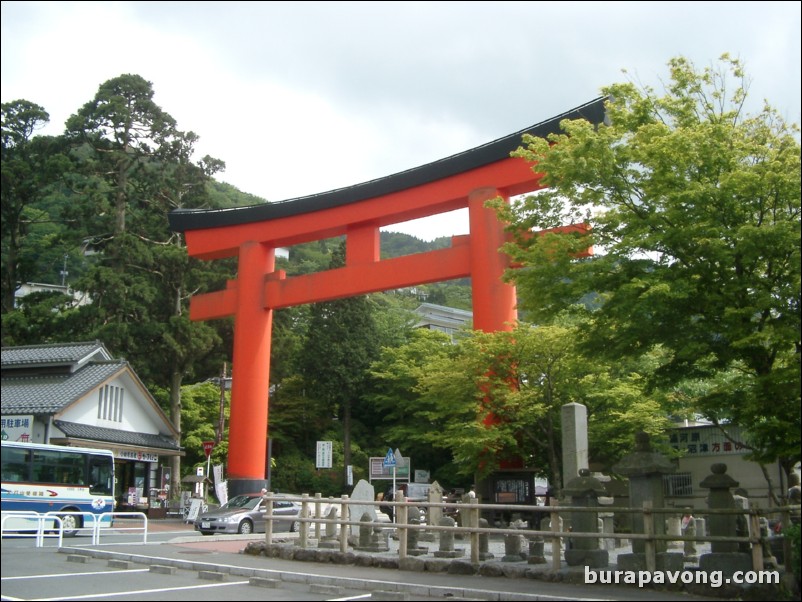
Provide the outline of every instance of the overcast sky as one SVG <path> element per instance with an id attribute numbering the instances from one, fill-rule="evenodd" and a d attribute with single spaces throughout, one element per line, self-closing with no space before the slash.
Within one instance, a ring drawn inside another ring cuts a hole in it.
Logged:
<path id="1" fill-rule="evenodd" d="M 2 103 L 25 98 L 46 108 L 52 119 L 44 133 L 60 134 L 68 117 L 93 98 L 102 82 L 123 74 L 138 74 L 154 84 L 155 102 L 178 121 L 178 127 L 200 135 L 199 151 L 225 161 L 227 168 L 217 178 L 272 202 L 347 186 L 415 167 L 519 131 L 598 97 L 603 86 L 631 79 L 659 88 L 667 78 L 667 60 L 681 54 L 704 68 L 726 51 L 745 62 L 756 107 L 765 98 L 789 120 L 800 123 L 800 1 L 789 2 L 34 2 L 2 1 Z M 467 232 L 467 219 L 463 213 L 392 227 L 425 239 Z"/>

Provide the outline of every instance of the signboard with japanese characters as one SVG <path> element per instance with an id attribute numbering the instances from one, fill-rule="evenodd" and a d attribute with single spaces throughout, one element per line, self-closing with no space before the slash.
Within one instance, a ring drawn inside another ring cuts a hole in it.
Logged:
<path id="1" fill-rule="evenodd" d="M 333 441 L 317 441 L 316 448 L 316 468 L 332 468 L 332 461 Z"/>
<path id="2" fill-rule="evenodd" d="M 115 450 L 115 457 L 120 459 L 140 461 L 143 462 L 158 462 L 159 458 L 158 454 L 155 454 L 141 451 L 127 450 Z"/>
<path id="3" fill-rule="evenodd" d="M 703 427 L 692 427 L 676 429 L 670 433 L 669 440 L 672 447 L 677 450 L 685 452 L 687 456 L 745 454 L 748 450 L 743 441 L 739 427 L 726 426 L 727 436 L 716 426 L 705 426 Z"/>
<path id="4" fill-rule="evenodd" d="M 32 432 L 34 421 L 33 415 L 5 415 L 0 420 L 1 432 L 0 436 L 3 441 L 9 441 L 32 442 Z"/>

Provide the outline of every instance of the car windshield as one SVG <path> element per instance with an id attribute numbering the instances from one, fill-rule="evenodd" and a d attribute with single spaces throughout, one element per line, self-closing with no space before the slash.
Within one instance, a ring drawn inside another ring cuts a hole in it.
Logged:
<path id="1" fill-rule="evenodd" d="M 260 500 L 259 496 L 238 495 L 231 499 L 221 508 L 238 509 L 242 508 L 253 509 L 259 504 Z"/>

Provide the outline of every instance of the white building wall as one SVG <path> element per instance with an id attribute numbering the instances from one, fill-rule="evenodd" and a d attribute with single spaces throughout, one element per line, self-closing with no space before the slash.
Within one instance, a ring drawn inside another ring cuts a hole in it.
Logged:
<path id="1" fill-rule="evenodd" d="M 99 427 L 151 434 L 160 434 L 160 425 L 154 418 L 154 413 L 148 400 L 142 398 L 138 387 L 133 387 L 130 378 L 124 377 L 119 377 L 107 383 L 110 387 L 117 388 L 122 391 L 122 410 L 120 420 L 113 419 L 114 413 L 114 403 L 107 402 L 104 419 L 104 409 L 101 405 L 99 412 L 100 398 L 100 390 L 96 389 L 61 413 L 58 418 L 65 421 Z"/>

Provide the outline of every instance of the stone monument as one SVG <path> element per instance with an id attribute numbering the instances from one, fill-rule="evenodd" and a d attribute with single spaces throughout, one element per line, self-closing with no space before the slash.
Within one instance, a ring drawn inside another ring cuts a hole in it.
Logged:
<path id="1" fill-rule="evenodd" d="M 356 503 L 347 504 L 349 521 L 361 521 L 364 514 L 367 513 L 371 521 L 376 522 L 377 520 L 376 507 L 373 503 L 375 498 L 375 491 L 374 486 L 364 479 L 360 479 L 354 489 L 349 499 Z M 358 537 L 360 527 L 356 525 L 351 525 L 351 537 Z"/>
<path id="2" fill-rule="evenodd" d="M 407 529 L 407 554 L 411 556 L 416 556 L 423 555 L 428 553 L 428 548 L 419 545 L 419 540 L 421 533 L 418 529 L 413 528 L 411 529 Z M 412 516 L 408 521 L 410 525 L 420 525 L 420 518 L 416 516 Z"/>
<path id="3" fill-rule="evenodd" d="M 569 403 L 562 406 L 561 411 L 561 420 L 563 464 L 562 480 L 563 486 L 577 476 L 580 469 L 588 468 L 588 434 L 587 407 L 578 403 Z"/>
<path id="4" fill-rule="evenodd" d="M 644 502 L 650 502 L 653 508 L 664 508 L 663 475 L 674 472 L 675 468 L 671 461 L 661 454 L 652 450 L 649 435 L 643 431 L 635 435 L 635 452 L 624 457 L 612 470 L 629 478 L 630 507 L 639 509 L 643 508 Z M 644 539 L 632 539 L 632 554 L 619 554 L 618 559 L 618 568 L 625 570 L 646 570 L 646 545 Z M 683 555 L 679 553 L 667 553 L 666 540 L 655 540 L 655 570 L 676 571 L 683 569 Z M 635 512 L 632 519 L 633 533 L 644 533 L 644 515 L 640 512 Z M 656 515 L 654 519 L 654 535 L 666 535 L 664 515 Z"/>
<path id="5" fill-rule="evenodd" d="M 700 570 L 708 572 L 719 571 L 728 576 L 732 576 L 735 571 L 752 571 L 752 561 L 751 554 L 739 552 L 739 542 L 732 542 L 712 541 L 711 546 L 711 553 L 701 555 L 699 562 Z M 700 483 L 700 487 L 709 489 L 708 500 L 708 508 L 712 510 L 717 509 L 733 509 L 736 503 L 730 490 L 738 487 L 739 483 L 726 474 L 727 468 L 726 464 L 716 463 L 711 466 L 711 473 Z M 735 537 L 737 533 L 737 517 L 733 514 L 708 514 L 708 531 L 711 536 L 722 537 Z"/>
<path id="6" fill-rule="evenodd" d="M 337 535 L 337 525 L 335 521 L 338 519 L 336 506 L 331 506 L 328 513 L 325 518 L 329 521 L 333 521 L 325 524 L 324 534 L 318 544 L 318 548 L 331 549 L 339 548 L 340 544 Z"/>
<path id="7" fill-rule="evenodd" d="M 454 543 L 454 533 L 452 529 L 456 526 L 456 521 L 450 517 L 443 517 L 437 525 L 441 527 L 448 527 L 448 529 L 438 531 L 440 537 L 439 550 L 434 551 L 434 556 L 438 558 L 457 558 L 464 556 L 464 549 L 460 548 L 455 548 Z"/>
<path id="8" fill-rule="evenodd" d="M 578 566 L 582 565 L 592 568 L 600 568 L 608 566 L 609 556 L 607 550 L 599 549 L 599 538 L 571 538 L 570 548 L 566 548 L 564 555 L 566 562 L 569 566 Z M 563 490 L 564 495 L 571 497 L 570 505 L 576 507 L 598 508 L 598 497 L 607 493 L 599 481 L 590 475 L 589 469 L 583 467 L 579 472 L 579 476 L 568 482 Z M 599 519 L 598 512 L 573 512 L 571 520 L 572 530 L 581 533 L 590 533 L 597 532 Z"/>

